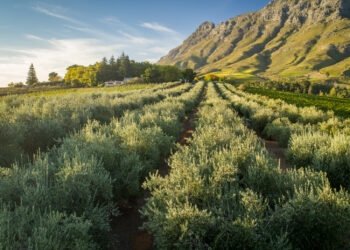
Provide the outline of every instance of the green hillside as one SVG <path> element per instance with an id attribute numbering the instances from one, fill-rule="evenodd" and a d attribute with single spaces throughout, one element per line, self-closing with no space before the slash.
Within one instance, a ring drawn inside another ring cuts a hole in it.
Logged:
<path id="1" fill-rule="evenodd" d="M 293 1 L 281 0 L 276 0 L 271 2 L 262 10 L 238 16 L 216 26 L 212 23 L 205 22 L 180 46 L 172 50 L 157 63 L 162 64 L 173 64 L 181 68 L 192 67 L 201 74 L 220 71 L 230 72 L 234 74 L 246 72 L 263 77 L 302 78 L 324 79 L 331 78 L 338 78 L 347 79 L 350 75 L 350 1 L 344 0 L 297 0 Z"/>

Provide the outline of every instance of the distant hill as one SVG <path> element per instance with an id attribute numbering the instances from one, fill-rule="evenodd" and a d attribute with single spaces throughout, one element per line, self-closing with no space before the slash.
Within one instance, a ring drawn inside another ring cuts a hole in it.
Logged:
<path id="1" fill-rule="evenodd" d="M 168 55 L 160 59 L 159 64 L 171 64 L 179 66 L 180 68 L 191 67 L 201 74 L 222 70 L 227 71 L 249 73 L 267 77 L 275 76 L 284 77 L 307 77 L 325 79 L 329 77 L 350 77 L 350 0 L 276 0 L 271 2 L 261 10 L 235 17 L 217 25 L 206 21 L 178 47 L 170 51 Z"/>

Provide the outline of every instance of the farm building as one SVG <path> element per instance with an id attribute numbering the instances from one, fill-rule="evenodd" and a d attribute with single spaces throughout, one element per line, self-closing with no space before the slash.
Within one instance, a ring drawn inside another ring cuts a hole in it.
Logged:
<path id="1" fill-rule="evenodd" d="M 103 86 L 108 87 L 119 86 L 124 84 L 124 81 L 108 81 L 104 83 L 105 85 Z"/>

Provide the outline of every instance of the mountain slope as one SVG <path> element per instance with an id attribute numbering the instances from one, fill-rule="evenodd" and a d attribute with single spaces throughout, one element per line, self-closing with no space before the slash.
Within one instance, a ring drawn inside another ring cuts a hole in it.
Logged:
<path id="1" fill-rule="evenodd" d="M 267 76 L 282 76 L 286 77 L 305 76 L 317 73 L 318 76 L 324 77 L 328 76 L 337 77 L 349 74 L 350 66 L 350 0 L 276 0 L 271 2 L 262 10 L 238 16 L 216 26 L 212 23 L 205 22 L 180 46 L 170 51 L 168 55 L 160 59 L 159 64 L 173 64 L 182 68 L 189 67 L 195 68 L 200 73 L 205 73 L 222 70 L 232 70 L 232 72 L 247 72 Z"/>

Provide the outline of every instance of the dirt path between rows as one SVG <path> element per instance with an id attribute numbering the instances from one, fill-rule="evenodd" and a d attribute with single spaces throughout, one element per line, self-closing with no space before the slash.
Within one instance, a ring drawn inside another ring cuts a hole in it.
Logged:
<path id="1" fill-rule="evenodd" d="M 291 167 L 289 165 L 286 161 L 285 152 L 286 152 L 286 148 L 280 147 L 277 142 L 277 141 L 268 140 L 264 140 L 265 146 L 268 151 L 274 156 L 276 157 L 282 170 L 286 170 Z"/>
<path id="2" fill-rule="evenodd" d="M 150 194 L 146 192 L 144 196 L 132 204 L 127 204 L 123 205 L 119 204 L 119 210 L 121 215 L 113 219 L 112 224 L 112 233 L 118 240 L 117 245 L 111 249 L 134 250 L 149 250 L 153 248 L 153 237 L 147 231 L 139 229 L 144 222 L 139 211 L 146 203 L 146 199 Z M 199 105 L 204 99 L 206 91 L 206 85 L 203 91 L 202 91 L 198 105 L 191 110 L 185 117 L 182 122 L 182 130 L 178 140 L 180 145 L 188 145 L 188 139 L 191 138 L 194 131 L 195 123 L 198 120 L 197 113 L 199 109 Z M 161 160 L 161 163 L 158 169 L 161 176 L 165 176 L 169 173 L 170 169 L 167 162 L 167 158 Z"/>

